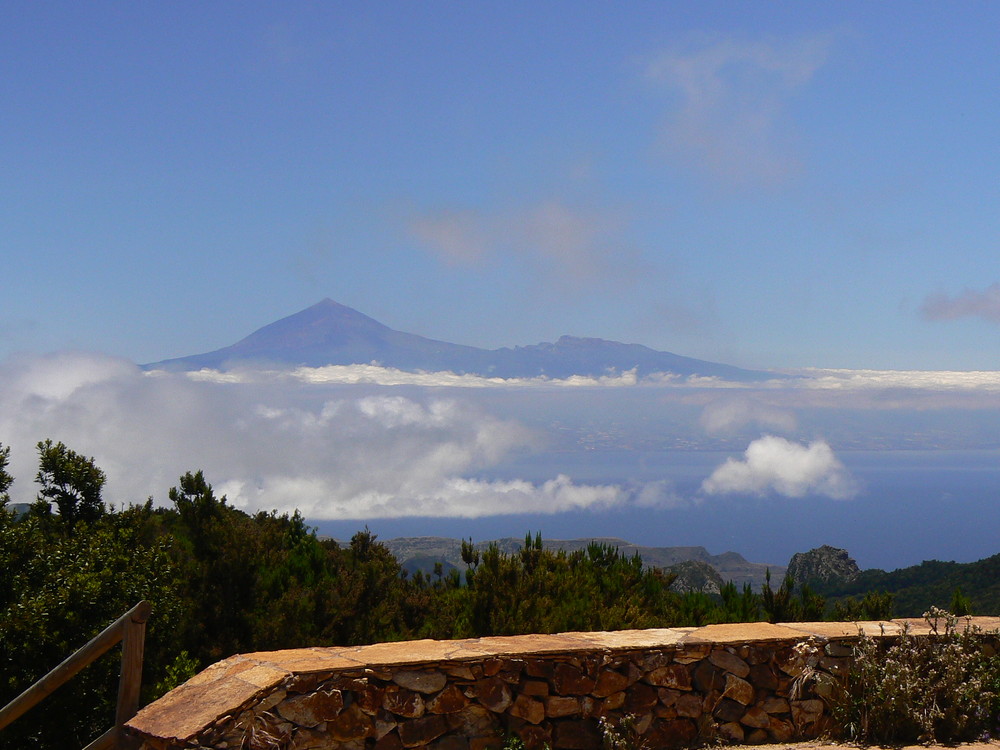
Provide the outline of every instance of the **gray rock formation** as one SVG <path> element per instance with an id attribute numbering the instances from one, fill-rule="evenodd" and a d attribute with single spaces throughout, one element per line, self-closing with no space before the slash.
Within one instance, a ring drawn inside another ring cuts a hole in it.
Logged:
<path id="1" fill-rule="evenodd" d="M 785 575 L 792 577 L 797 584 L 807 583 L 814 584 L 846 583 L 856 578 L 862 572 L 855 560 L 851 558 L 846 550 L 824 545 L 806 552 L 793 554 Z"/>
<path id="2" fill-rule="evenodd" d="M 672 589 L 680 593 L 699 592 L 718 595 L 724 583 L 723 579 L 716 569 L 706 562 L 698 560 L 688 560 L 666 568 L 667 573 L 674 573 L 677 577 L 671 586 Z"/>

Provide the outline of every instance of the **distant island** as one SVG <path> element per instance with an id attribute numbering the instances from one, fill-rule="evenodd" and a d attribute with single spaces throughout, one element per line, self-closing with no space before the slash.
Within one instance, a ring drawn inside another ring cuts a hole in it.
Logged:
<path id="1" fill-rule="evenodd" d="M 308 308 L 263 327 L 234 344 L 213 351 L 146 364 L 143 368 L 182 371 L 255 367 L 286 367 L 367 364 L 373 363 L 406 371 L 443 371 L 487 377 L 514 378 L 590 376 L 597 377 L 634 371 L 639 378 L 660 372 L 685 377 L 712 377 L 739 382 L 760 382 L 785 377 L 777 373 L 745 369 L 664 352 L 638 344 L 627 344 L 596 338 L 561 337 L 555 342 L 490 350 L 436 340 L 390 328 L 360 312 L 327 298 Z"/>

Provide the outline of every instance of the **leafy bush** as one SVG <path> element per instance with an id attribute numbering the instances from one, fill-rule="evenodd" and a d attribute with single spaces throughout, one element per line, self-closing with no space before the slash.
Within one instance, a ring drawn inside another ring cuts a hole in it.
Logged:
<path id="1" fill-rule="evenodd" d="M 958 617 L 933 607 L 924 616 L 933 629 L 929 636 L 914 637 L 906 626 L 900 637 L 889 642 L 862 634 L 855 651 L 853 665 L 834 708 L 834 716 L 846 737 L 860 743 L 953 742 L 987 736 L 995 726 L 999 709 L 1000 662 L 985 646 L 983 634 L 974 628 L 958 628 Z"/>

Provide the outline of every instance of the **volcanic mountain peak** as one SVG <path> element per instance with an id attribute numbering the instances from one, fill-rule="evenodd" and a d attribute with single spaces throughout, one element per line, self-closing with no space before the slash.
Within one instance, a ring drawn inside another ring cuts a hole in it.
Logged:
<path id="1" fill-rule="evenodd" d="M 713 376 L 736 381 L 759 381 L 777 377 L 772 373 L 752 371 L 654 350 L 640 344 L 627 344 L 596 338 L 562 336 L 555 342 L 490 350 L 450 343 L 392 329 L 356 310 L 326 298 L 308 308 L 263 327 L 233 345 L 207 353 L 158 362 L 145 367 L 175 370 L 222 369 L 260 365 L 284 367 L 365 364 L 375 363 L 408 371 L 446 371 L 504 378 L 592 376 L 635 370 L 640 376 L 657 372 L 667 372 L 683 376 Z"/>

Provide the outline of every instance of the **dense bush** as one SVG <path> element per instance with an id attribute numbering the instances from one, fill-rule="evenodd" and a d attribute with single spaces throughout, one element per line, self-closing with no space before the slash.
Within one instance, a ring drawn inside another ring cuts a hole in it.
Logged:
<path id="1" fill-rule="evenodd" d="M 935 608 L 924 615 L 937 630 L 929 636 L 914 637 L 907 628 L 898 639 L 887 641 L 862 635 L 854 655 L 853 666 L 834 705 L 834 715 L 843 736 L 863 744 L 893 744 L 917 742 L 954 742 L 987 736 L 996 729 L 1000 702 L 1000 661 L 979 632 L 959 626 L 958 617 Z"/>

